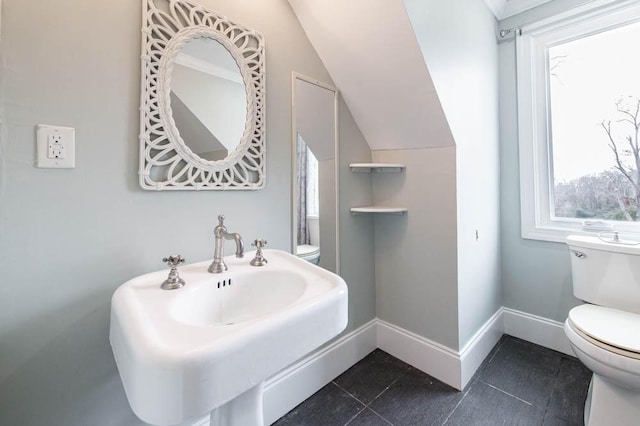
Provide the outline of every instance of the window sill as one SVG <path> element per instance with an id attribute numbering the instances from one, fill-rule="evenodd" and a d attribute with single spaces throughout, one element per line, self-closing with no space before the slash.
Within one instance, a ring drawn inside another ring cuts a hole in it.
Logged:
<path id="1" fill-rule="evenodd" d="M 568 236 L 571 235 L 594 235 L 594 231 L 586 231 L 576 228 L 570 228 L 555 226 L 538 226 L 530 229 L 522 229 L 522 238 L 525 239 L 536 240 L 560 243 L 565 243 Z"/>
<path id="2" fill-rule="evenodd" d="M 522 230 L 521 235 L 523 239 L 546 241 L 550 242 L 565 243 L 568 236 L 572 235 L 595 236 L 602 232 L 619 232 L 622 234 L 627 234 L 640 235 L 640 223 L 626 222 L 627 223 L 615 224 L 613 228 L 600 228 L 588 229 L 581 223 L 552 223 L 544 225 L 526 226 L 522 223 Z"/>

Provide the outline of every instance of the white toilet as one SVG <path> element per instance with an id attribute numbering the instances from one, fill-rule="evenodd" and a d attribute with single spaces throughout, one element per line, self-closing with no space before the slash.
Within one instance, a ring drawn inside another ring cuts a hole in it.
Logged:
<path id="1" fill-rule="evenodd" d="M 564 330 L 576 355 L 593 373 L 585 407 L 585 426 L 640 426 L 640 245 L 633 245 L 622 242 L 604 242 L 599 237 L 571 236 L 566 239 L 570 250 L 574 296 L 588 303 L 571 309 L 564 325 Z"/>
<path id="2" fill-rule="evenodd" d="M 314 264 L 319 264 L 320 256 L 320 252 L 319 217 L 310 215 L 307 218 L 310 236 L 310 244 L 298 245 L 296 248 L 296 254 L 297 256 Z"/>
<path id="3" fill-rule="evenodd" d="M 297 248 L 296 255 L 300 258 L 317 265 L 319 262 L 320 253 L 320 249 L 318 246 L 310 245 L 298 245 Z"/>

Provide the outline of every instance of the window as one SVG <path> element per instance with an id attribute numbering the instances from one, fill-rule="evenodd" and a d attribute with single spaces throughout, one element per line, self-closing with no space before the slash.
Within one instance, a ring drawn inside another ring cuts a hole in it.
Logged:
<path id="1" fill-rule="evenodd" d="M 319 164 L 317 159 L 310 148 L 307 145 L 307 180 L 306 185 L 307 194 L 306 198 L 307 204 L 307 216 L 314 216 L 318 217 L 320 213 L 319 202 Z"/>
<path id="2" fill-rule="evenodd" d="M 638 77 L 640 66 L 640 4 L 636 1 L 617 1 L 589 10 L 583 9 L 573 14 L 523 28 L 517 42 L 518 108 L 522 237 L 563 242 L 568 234 L 612 230 L 640 232 L 640 81 Z"/>

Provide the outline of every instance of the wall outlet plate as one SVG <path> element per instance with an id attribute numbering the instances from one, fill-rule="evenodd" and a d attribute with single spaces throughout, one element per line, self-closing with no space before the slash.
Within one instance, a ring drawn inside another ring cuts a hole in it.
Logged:
<path id="1" fill-rule="evenodd" d="M 70 127 L 66 127 L 38 124 L 36 135 L 37 146 L 36 167 L 41 168 L 75 168 L 75 129 Z"/>

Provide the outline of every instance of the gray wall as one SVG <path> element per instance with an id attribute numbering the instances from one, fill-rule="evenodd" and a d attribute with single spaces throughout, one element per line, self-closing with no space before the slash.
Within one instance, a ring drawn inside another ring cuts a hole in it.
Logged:
<path id="1" fill-rule="evenodd" d="M 407 163 L 406 173 L 399 176 L 384 175 L 374 176 L 373 185 L 375 203 L 409 207 L 408 217 L 379 216 L 375 220 L 377 312 L 381 318 L 456 350 L 461 349 L 501 305 L 499 217 L 498 54 L 494 33 L 495 19 L 484 3 L 475 0 L 435 1 L 404 0 L 406 9 L 450 127 L 455 147 L 438 149 L 398 150 L 373 151 L 374 160 Z"/>
<path id="2" fill-rule="evenodd" d="M 405 216 L 380 214 L 375 216 L 375 267 L 377 314 L 379 318 L 452 348 L 457 348 L 458 338 L 456 211 L 456 146 L 437 148 L 373 151 L 373 162 L 405 163 L 406 171 L 402 173 L 376 173 L 372 177 L 375 205 L 409 208 Z"/>
<path id="3" fill-rule="evenodd" d="M 264 236 L 273 248 L 290 249 L 291 233 L 291 128 L 290 91 L 292 70 L 331 83 L 327 73 L 285 0 L 202 0 L 203 4 L 261 32 L 266 38 L 267 104 L 267 189 L 254 192 L 146 192 L 137 186 L 138 149 L 139 63 L 141 8 L 139 0 L 82 1 L 3 0 L 1 30 L 2 54 L 2 130 L 0 136 L 0 269 L 3 275 L 0 292 L 0 425 L 137 425 L 125 398 L 108 343 L 110 297 L 117 286 L 132 277 L 164 267 L 159 260 L 169 253 L 179 252 L 192 262 L 210 258 L 213 247 L 212 231 L 217 213 L 226 213 L 229 230 L 240 232 L 247 241 Z M 349 217 L 345 210 L 351 201 L 371 201 L 370 183 L 346 171 L 347 162 L 366 160 L 370 153 L 346 108 L 342 104 L 340 149 L 343 274 L 350 288 L 350 331 L 374 317 L 372 220 Z M 68 125 L 76 128 L 76 168 L 71 170 L 34 169 L 34 128 L 37 123 Z"/>
<path id="4" fill-rule="evenodd" d="M 521 238 L 520 217 L 520 202 L 516 80 L 516 52 L 514 39 L 501 43 L 499 47 L 500 107 L 501 224 L 503 302 L 504 306 L 559 321 L 564 321 L 570 309 L 580 302 L 573 297 L 569 253 L 564 244 L 525 239 Z M 509 28 L 541 19 L 566 10 L 585 1 L 574 1 L 555 0 L 547 4 L 510 18 L 499 23 L 501 28 Z"/>
<path id="5" fill-rule="evenodd" d="M 498 133 L 498 50 L 495 37 L 495 18 L 484 2 L 475 0 L 456 0 L 445 2 L 405 0 L 410 18 L 456 144 L 457 252 L 459 340 L 454 348 L 462 348 L 499 308 L 501 303 L 499 216 L 499 142 Z"/>
<path id="6" fill-rule="evenodd" d="M 340 99 L 338 108 L 340 112 L 339 121 L 339 188 L 340 254 L 340 274 L 349 285 L 349 331 L 376 317 L 376 297 L 375 286 L 372 290 L 371 284 L 375 283 L 374 266 L 372 262 L 374 257 L 374 237 L 373 218 L 368 215 L 352 215 L 349 209 L 353 206 L 371 205 L 373 198 L 370 177 L 365 173 L 352 173 L 349 168 L 349 163 L 362 162 L 370 162 L 372 154 L 366 141 L 343 100 Z"/>

